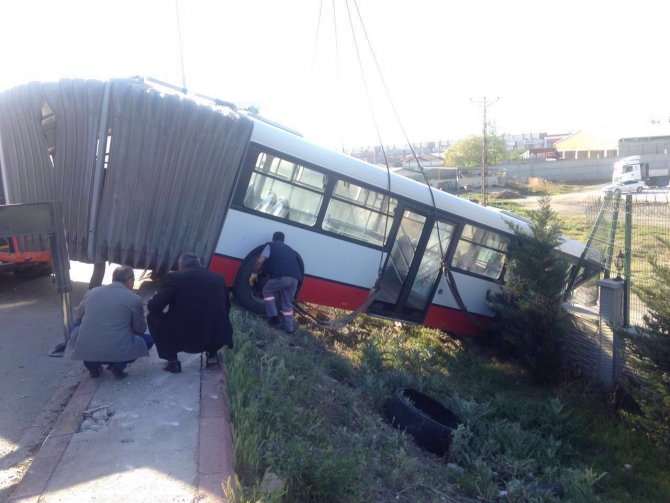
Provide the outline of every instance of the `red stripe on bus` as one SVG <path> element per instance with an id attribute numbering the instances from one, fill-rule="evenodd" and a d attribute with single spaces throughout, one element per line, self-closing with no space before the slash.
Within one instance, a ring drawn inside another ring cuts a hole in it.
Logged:
<path id="1" fill-rule="evenodd" d="M 234 281 L 242 261 L 239 260 L 215 254 L 211 260 L 208 268 L 213 271 L 223 275 L 226 281 L 226 284 L 230 286 Z"/>
<path id="2" fill-rule="evenodd" d="M 367 298 L 369 292 L 367 289 L 335 282 L 309 276 L 305 276 L 298 295 L 297 300 L 307 302 L 328 306 L 350 310 L 354 310 L 360 307 Z"/>
<path id="3" fill-rule="evenodd" d="M 327 306 L 351 310 L 359 308 L 367 298 L 369 291 L 363 288 L 313 277 L 305 276 L 297 300 Z M 490 319 L 484 316 L 474 314 L 470 317 L 456 309 L 435 305 L 431 305 L 422 324 L 426 326 L 441 329 L 452 333 L 473 336 L 484 336 Z M 231 258 L 218 255 L 214 255 L 209 265 L 209 269 L 223 275 L 228 285 L 233 283 L 241 265 L 241 260 Z M 478 321 L 473 323 L 471 317 Z"/>
<path id="4" fill-rule="evenodd" d="M 368 289 L 343 284 L 309 276 L 305 276 L 296 300 L 333 307 L 352 310 L 356 309 L 367 299 Z M 209 265 L 209 269 L 223 275 L 228 285 L 232 285 L 239 270 L 242 261 L 219 255 L 214 255 Z"/>
<path id="5" fill-rule="evenodd" d="M 458 310 L 433 304 L 428 310 L 422 325 L 440 329 L 457 334 L 472 336 L 482 336 L 486 335 L 486 330 L 491 320 L 485 316 L 473 314 L 469 315 L 477 321 L 474 322 L 464 313 Z"/>

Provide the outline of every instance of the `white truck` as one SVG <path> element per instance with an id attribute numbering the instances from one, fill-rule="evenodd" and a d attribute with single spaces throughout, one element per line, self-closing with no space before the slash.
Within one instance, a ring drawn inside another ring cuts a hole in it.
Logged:
<path id="1" fill-rule="evenodd" d="M 639 181 L 644 182 L 649 186 L 667 186 L 670 180 L 670 168 L 666 162 L 644 162 L 639 155 L 624 158 L 614 163 L 613 168 L 612 184 L 623 184 L 627 182 Z"/>

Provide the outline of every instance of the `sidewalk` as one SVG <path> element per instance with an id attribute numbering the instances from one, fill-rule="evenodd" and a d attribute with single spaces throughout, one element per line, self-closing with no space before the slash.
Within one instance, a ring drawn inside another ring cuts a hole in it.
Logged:
<path id="1" fill-rule="evenodd" d="M 9 499 L 9 503 L 102 502 L 223 502 L 222 484 L 234 473 L 232 459 L 232 439 L 225 385 L 225 369 L 217 367 L 206 369 L 201 355 L 180 354 L 183 372 L 177 375 L 162 371 L 163 363 L 152 348 L 149 358 L 140 359 L 128 367 L 128 378 L 119 381 L 106 369 L 101 377 L 94 379 L 86 375 L 36 455 L 29 469 Z"/>

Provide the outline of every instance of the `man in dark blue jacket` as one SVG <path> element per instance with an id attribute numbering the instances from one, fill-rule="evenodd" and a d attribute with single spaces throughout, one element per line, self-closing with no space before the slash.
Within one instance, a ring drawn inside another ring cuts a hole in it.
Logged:
<path id="1" fill-rule="evenodd" d="M 278 327 L 283 323 L 283 329 L 288 333 L 294 333 L 294 321 L 292 304 L 299 284 L 303 277 L 301 265 L 301 259 L 298 253 L 289 246 L 284 243 L 285 235 L 281 232 L 274 232 L 272 242 L 267 243 L 254 265 L 253 272 L 249 279 L 249 283 L 253 286 L 257 279 L 257 274 L 265 264 L 266 270 L 271 277 L 263 287 L 262 292 L 264 299 L 265 309 L 271 326 Z M 278 296 L 282 316 L 280 321 L 276 303 L 275 296 Z"/>

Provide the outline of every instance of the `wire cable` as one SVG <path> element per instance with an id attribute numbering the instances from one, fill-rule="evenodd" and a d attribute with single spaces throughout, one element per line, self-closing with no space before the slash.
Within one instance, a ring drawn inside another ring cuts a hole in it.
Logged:
<path id="1" fill-rule="evenodd" d="M 340 91 L 338 98 L 340 102 L 339 110 L 342 111 L 343 110 L 342 101 L 342 97 L 341 93 L 342 85 L 340 58 L 338 38 L 337 18 L 336 11 L 336 7 L 335 0 L 332 0 L 333 14 L 333 21 L 335 40 L 336 63 L 337 79 L 337 84 Z M 340 125 L 339 130 L 341 137 L 342 152 L 344 153 L 344 139 L 342 135 L 342 117 L 340 113 L 339 117 Z"/>
<path id="2" fill-rule="evenodd" d="M 180 62 L 182 79 L 182 86 L 185 93 L 187 88 L 186 82 L 183 49 L 180 14 L 179 4 L 179 0 L 175 0 L 177 28 L 178 47 L 179 51 Z"/>
<path id="3" fill-rule="evenodd" d="M 388 100 L 391 106 L 398 124 L 414 158 L 425 182 L 429 192 L 433 208 L 437 215 L 437 207 L 432 187 L 431 187 L 427 177 L 414 148 L 409 139 L 387 85 L 364 23 L 356 0 L 352 0 L 354 5 L 373 60 Z M 441 236 L 439 223 L 438 222 L 437 229 L 441 260 L 441 272 L 446 271 L 445 278 L 451 293 L 460 308 L 472 322 L 477 321 L 467 309 L 461 297 L 451 271 L 448 267 L 446 260 L 446 251 L 443 245 Z"/>
<path id="4" fill-rule="evenodd" d="M 317 26 L 314 43 L 314 48 L 313 52 L 311 65 L 313 74 L 315 71 L 315 65 L 318 48 L 319 39 L 321 23 L 322 15 L 323 4 L 323 0 L 320 0 L 319 7 L 318 17 L 317 22 Z"/>
<path id="5" fill-rule="evenodd" d="M 375 112 L 361 56 L 355 31 L 348 0 L 345 4 L 347 8 L 347 12 L 353 40 L 360 70 L 370 111 L 381 148 L 387 173 L 387 190 L 386 213 L 384 233 L 384 241 L 378 269 L 378 275 L 377 284 L 381 278 L 382 268 L 384 257 L 383 252 L 387 236 L 391 194 L 391 185 L 390 168 L 388 160 L 381 136 L 379 125 Z"/>

